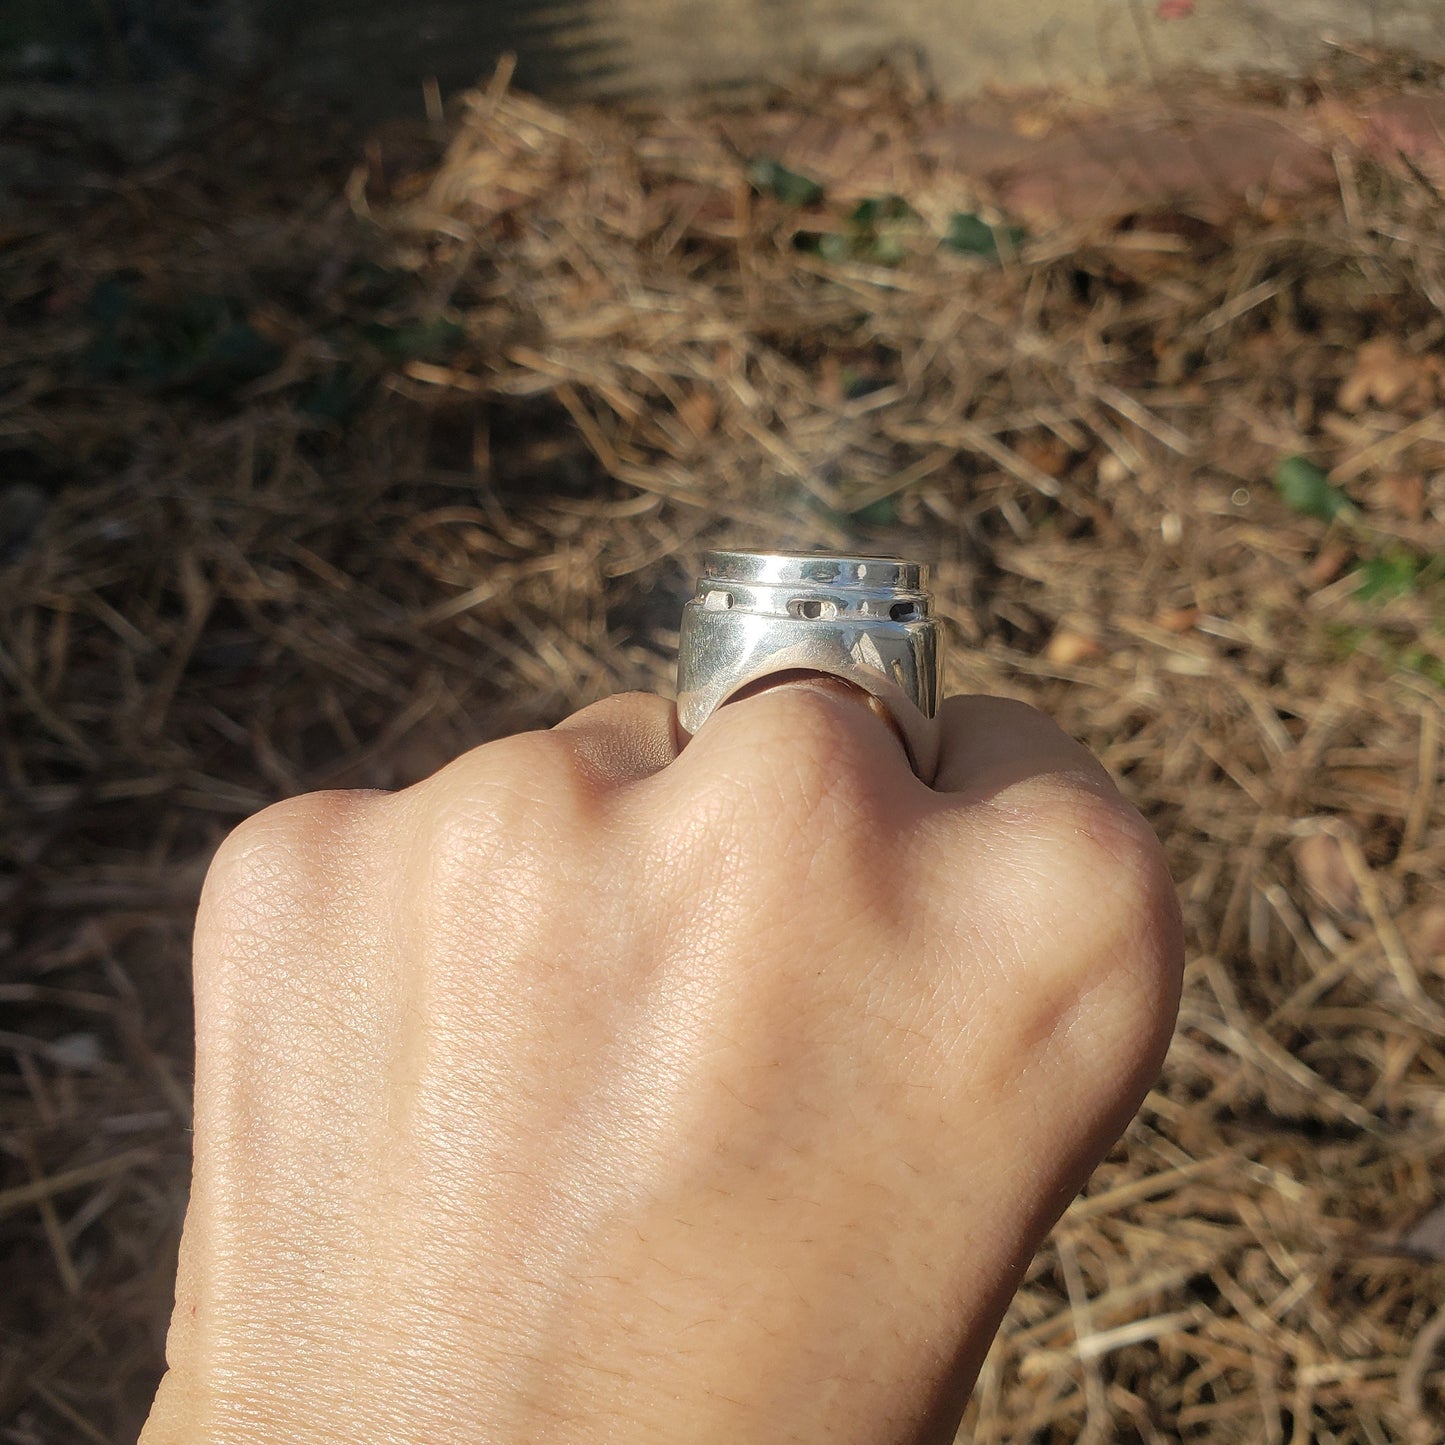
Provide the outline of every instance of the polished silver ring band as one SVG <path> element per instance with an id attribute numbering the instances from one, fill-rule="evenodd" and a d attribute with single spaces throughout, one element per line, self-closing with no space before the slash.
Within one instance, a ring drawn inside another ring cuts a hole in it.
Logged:
<path id="1" fill-rule="evenodd" d="M 942 642 L 923 565 L 891 557 L 721 551 L 707 554 L 695 595 L 684 605 L 679 646 L 677 718 L 686 734 L 695 734 L 714 710 L 746 686 L 776 673 L 798 670 L 831 675 L 858 686 L 878 700 L 896 724 L 918 777 L 931 783 L 938 761 Z"/>

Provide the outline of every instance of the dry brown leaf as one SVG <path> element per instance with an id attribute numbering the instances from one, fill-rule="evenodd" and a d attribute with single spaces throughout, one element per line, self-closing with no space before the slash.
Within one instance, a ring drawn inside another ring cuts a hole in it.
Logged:
<path id="1" fill-rule="evenodd" d="M 1377 338 L 1361 345 L 1356 355 L 1354 368 L 1338 390 L 1337 402 L 1341 409 L 1350 413 L 1358 413 L 1372 406 L 1387 410 L 1423 410 L 1433 402 L 1440 376 L 1440 359 L 1430 355 L 1423 356 L 1407 353 L 1394 338 Z"/>
<path id="2" fill-rule="evenodd" d="M 1423 908 L 1405 928 L 1411 947 L 1412 954 L 1423 964 L 1436 966 L 1437 971 L 1445 972 L 1445 903 L 1435 903 Z"/>
<path id="3" fill-rule="evenodd" d="M 1390 473 L 1377 478 L 1366 490 L 1365 499 L 1371 510 L 1394 515 L 1412 522 L 1419 522 L 1424 519 L 1426 507 L 1426 491 L 1424 478 L 1417 473 Z"/>
<path id="4" fill-rule="evenodd" d="M 1320 831 L 1307 834 L 1293 841 L 1290 851 L 1300 880 L 1313 898 L 1330 912 L 1341 917 L 1356 916 L 1360 911 L 1360 897 L 1358 884 L 1346 858 L 1345 850 L 1339 838 L 1332 832 Z"/>
<path id="5" fill-rule="evenodd" d="M 678 415 L 690 432 L 700 440 L 704 439 L 715 429 L 718 413 L 717 395 L 699 385 L 677 405 Z"/>
<path id="6" fill-rule="evenodd" d="M 1353 550 L 1346 542 L 1334 541 L 1324 546 L 1312 562 L 1306 574 L 1308 584 L 1312 590 L 1325 586 L 1338 578 L 1353 555 Z"/>
<path id="7" fill-rule="evenodd" d="M 1050 639 L 1045 648 L 1045 656 L 1048 661 L 1061 665 L 1069 666 L 1101 655 L 1104 649 L 1096 639 L 1070 629 L 1060 628 Z"/>
<path id="8" fill-rule="evenodd" d="M 1437 1261 L 1445 1261 L 1445 1200 L 1432 1208 L 1412 1226 L 1399 1236 L 1397 1246 L 1401 1251 L 1415 1256 Z"/>
<path id="9" fill-rule="evenodd" d="M 1200 609 L 1195 607 L 1161 609 L 1154 617 L 1154 625 L 1172 633 L 1181 634 L 1193 630 L 1200 615 Z"/>
<path id="10" fill-rule="evenodd" d="M 1439 95 L 1402 93 L 1389 95 L 1364 108 L 1356 108 L 1355 125 L 1366 152 L 1397 171 L 1423 173 L 1438 188 L 1445 187 L 1445 98 Z"/>
<path id="11" fill-rule="evenodd" d="M 1115 486 L 1125 481 L 1131 475 L 1128 465 L 1112 452 L 1107 452 L 1099 460 L 1097 466 L 1098 481 L 1104 486 Z"/>
<path id="12" fill-rule="evenodd" d="M 1071 455 L 1069 448 L 1058 437 L 1030 435 L 1016 441 L 1015 450 L 1023 459 L 1048 476 L 1060 478 L 1067 469 Z"/>

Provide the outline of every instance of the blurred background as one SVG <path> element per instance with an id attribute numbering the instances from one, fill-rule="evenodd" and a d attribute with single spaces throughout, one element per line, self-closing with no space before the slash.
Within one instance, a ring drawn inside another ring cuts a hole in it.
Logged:
<path id="1" fill-rule="evenodd" d="M 189 927 L 209 853 L 238 820 L 275 799 L 316 787 L 403 786 L 486 738 L 544 725 L 617 688 L 671 690 L 678 612 L 708 545 L 851 548 L 927 559 L 951 636 L 949 689 L 998 691 L 1041 705 L 1097 750 L 1167 842 L 1191 934 L 1182 1023 L 1160 1087 L 1038 1257 L 983 1373 L 962 1437 L 977 1442 L 1432 1443 L 1445 1436 L 1445 39 L 1437 0 L 1018 0 L 1011 6 L 836 0 L 562 0 L 552 5 L 184 0 L 10 1 L 0 19 L 0 1443 L 131 1442 L 159 1377 L 189 1153 Z"/>

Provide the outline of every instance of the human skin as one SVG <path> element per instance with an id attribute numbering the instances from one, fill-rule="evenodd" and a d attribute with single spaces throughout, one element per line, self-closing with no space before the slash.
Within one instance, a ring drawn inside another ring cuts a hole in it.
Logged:
<path id="1" fill-rule="evenodd" d="M 777 686 L 723 707 L 680 752 L 671 704 L 639 693 L 595 704 L 554 729 L 491 742 L 400 793 L 317 793 L 275 805 L 235 830 L 210 867 L 195 935 L 197 1061 L 194 1171 L 164 1377 L 141 1445 L 485 1445 L 519 1442 L 905 1442 L 950 1440 L 999 1319 L 1041 1237 L 1128 1122 L 1158 1070 L 1177 1009 L 1182 947 L 1177 905 L 1156 838 L 1090 755 L 1036 711 L 999 698 L 953 698 L 943 706 L 944 757 L 933 789 L 916 780 L 892 731 L 845 686 L 818 681 Z"/>

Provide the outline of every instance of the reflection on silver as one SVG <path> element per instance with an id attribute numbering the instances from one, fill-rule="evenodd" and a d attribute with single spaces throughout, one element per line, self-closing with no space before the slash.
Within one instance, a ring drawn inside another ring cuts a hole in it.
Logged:
<path id="1" fill-rule="evenodd" d="M 856 685 L 878 699 L 898 726 L 918 776 L 930 783 L 937 766 L 942 637 L 932 613 L 925 566 L 895 558 L 788 553 L 709 552 L 695 595 L 684 605 L 679 648 L 678 718 L 686 734 L 695 734 L 714 710 L 743 687 L 777 672 L 803 670 L 833 675 Z"/>

